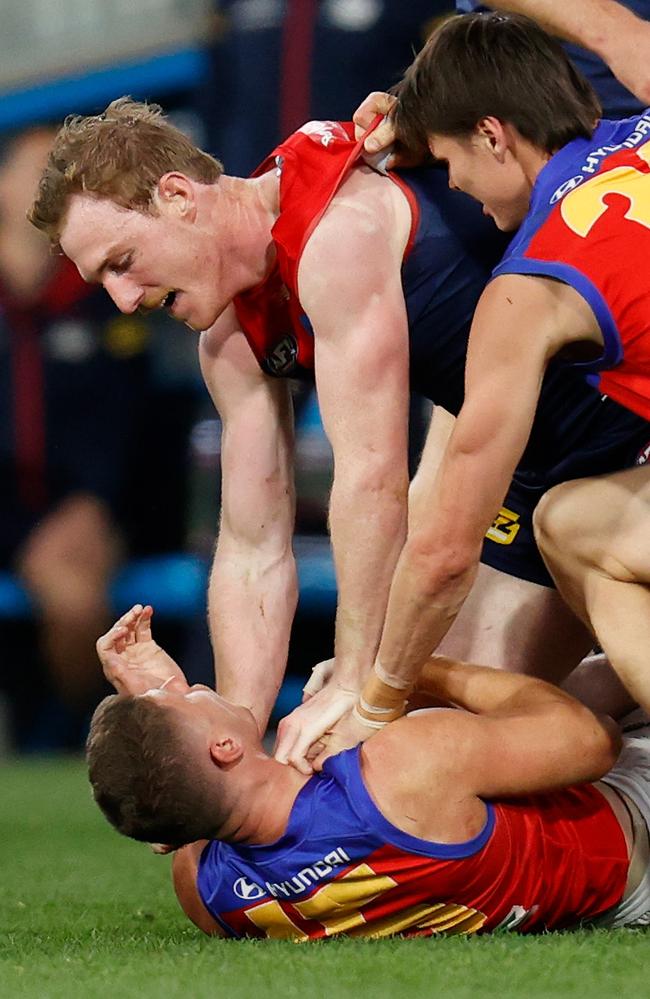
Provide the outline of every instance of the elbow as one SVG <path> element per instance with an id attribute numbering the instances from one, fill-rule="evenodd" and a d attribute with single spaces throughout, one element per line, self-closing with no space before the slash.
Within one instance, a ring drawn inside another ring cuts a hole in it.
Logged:
<path id="1" fill-rule="evenodd" d="M 622 735 L 619 727 L 613 719 L 606 715 L 596 715 L 587 708 L 581 706 L 581 717 L 579 721 L 582 727 L 581 750 L 581 756 L 585 764 L 585 770 L 584 781 L 592 781 L 600 779 L 615 765 L 622 747 Z M 575 718 L 567 723 L 575 727 L 576 723 Z"/>
<path id="2" fill-rule="evenodd" d="M 440 541 L 427 533 L 417 532 L 408 538 L 404 548 L 403 556 L 410 575 L 417 579 L 419 589 L 429 598 L 445 596 L 463 599 L 471 587 L 477 570 L 480 553 L 473 546 L 461 544 L 453 546 Z"/>

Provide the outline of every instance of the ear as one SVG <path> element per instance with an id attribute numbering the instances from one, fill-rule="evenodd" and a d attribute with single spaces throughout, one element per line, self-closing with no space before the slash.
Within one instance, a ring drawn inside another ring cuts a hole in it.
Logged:
<path id="1" fill-rule="evenodd" d="M 240 742 L 231 736 L 225 736 L 222 738 L 211 742 L 209 748 L 211 758 L 216 765 L 222 767 L 227 767 L 238 762 L 243 756 L 244 750 Z"/>
<path id="2" fill-rule="evenodd" d="M 196 214 L 196 193 L 193 181 L 185 175 L 179 172 L 168 172 L 161 177 L 154 192 L 154 202 L 160 214 L 173 214 L 193 221 Z"/>
<path id="3" fill-rule="evenodd" d="M 477 124 L 475 130 L 475 139 L 492 153 L 499 162 L 503 162 L 506 153 L 509 147 L 509 138 L 506 125 L 497 118 L 490 116 L 481 119 Z"/>

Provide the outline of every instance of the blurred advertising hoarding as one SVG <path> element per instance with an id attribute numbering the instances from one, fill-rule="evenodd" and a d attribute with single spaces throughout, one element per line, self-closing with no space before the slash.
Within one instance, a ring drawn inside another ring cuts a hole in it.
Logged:
<path id="1" fill-rule="evenodd" d="M 190 48 L 205 38 L 212 3 L 208 0 L 0 0 L 2 27 L 0 34 L 0 90 L 8 91 L 62 77 L 79 75 L 103 66 L 146 58 L 161 53 Z"/>

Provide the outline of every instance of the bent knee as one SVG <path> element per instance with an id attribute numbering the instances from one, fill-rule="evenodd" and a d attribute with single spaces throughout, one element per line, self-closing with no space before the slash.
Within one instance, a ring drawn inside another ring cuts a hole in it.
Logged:
<path id="1" fill-rule="evenodd" d="M 584 491 L 580 481 L 561 483 L 546 492 L 538 504 L 533 514 L 533 530 L 538 547 L 545 554 L 561 546 L 563 549 L 575 547 L 580 537 L 584 537 L 585 525 Z"/>

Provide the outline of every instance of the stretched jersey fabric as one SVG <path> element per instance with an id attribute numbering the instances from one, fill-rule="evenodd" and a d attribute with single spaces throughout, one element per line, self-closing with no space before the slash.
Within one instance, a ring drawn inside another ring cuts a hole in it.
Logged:
<path id="1" fill-rule="evenodd" d="M 485 803 L 486 823 L 477 837 L 459 844 L 440 844 L 416 838 L 396 828 L 379 811 L 363 783 L 358 746 L 327 760 L 322 774 L 313 776 L 296 797 L 284 836 L 268 846 L 236 846 L 212 840 L 202 852 L 196 884 L 204 904 L 228 935 L 312 940 L 340 934 L 369 937 L 468 934 L 500 928 L 528 932 L 572 926 L 588 920 L 618 904 L 623 894 L 629 865 L 623 833 L 607 801 L 592 784 L 501 803 Z"/>
<path id="2" fill-rule="evenodd" d="M 471 199 L 449 189 L 445 170 L 427 168 L 388 175 L 407 197 L 412 212 L 411 236 L 403 264 L 402 281 L 409 326 L 411 387 L 454 413 L 462 406 L 464 367 L 469 327 L 476 303 L 507 243 Z M 236 297 L 234 303 L 240 324 L 262 369 L 271 375 L 313 378 L 314 348 L 312 326 L 299 301 L 297 281 L 299 263 L 304 247 L 341 185 L 360 159 L 362 143 L 354 140 L 352 123 L 310 122 L 275 149 L 256 171 L 256 176 L 274 168 L 280 171 L 280 214 L 271 232 L 277 253 L 277 264 L 264 282 Z"/>
<path id="3" fill-rule="evenodd" d="M 638 113 L 643 110 L 643 106 L 634 95 L 619 82 L 608 67 L 600 58 L 590 51 L 573 44 L 566 42 L 564 46 L 567 55 L 593 86 L 601 100 L 605 117 L 619 118 Z M 642 18 L 650 20 L 650 0 L 619 0 L 623 5 Z M 458 13 L 468 13 L 491 10 L 492 8 L 474 0 L 456 0 L 456 9 Z M 499 6 L 496 2 L 495 9 Z"/>
<path id="4" fill-rule="evenodd" d="M 602 333 L 605 347 L 597 358 L 574 363 L 599 390 L 645 418 L 650 418 L 650 275 L 646 266 L 650 251 L 650 112 L 621 122 L 602 121 L 591 139 L 577 138 L 555 154 L 540 172 L 533 190 L 530 211 L 494 275 L 517 273 L 552 277 L 571 285 L 590 305 Z"/>

